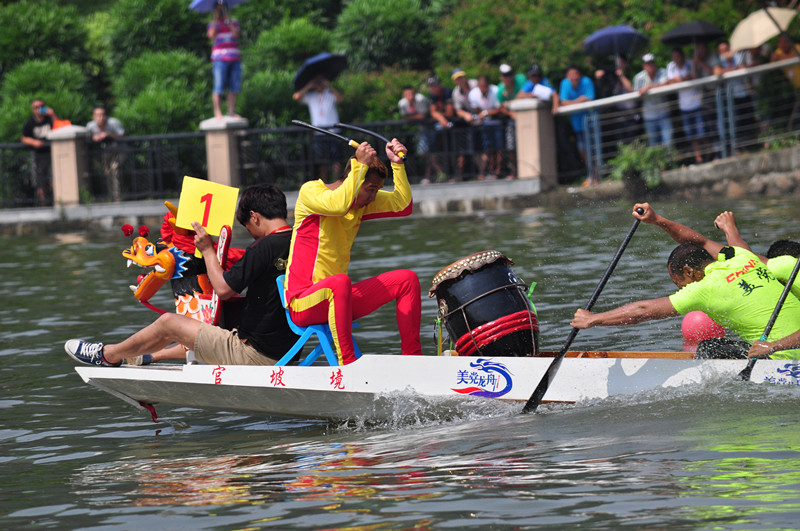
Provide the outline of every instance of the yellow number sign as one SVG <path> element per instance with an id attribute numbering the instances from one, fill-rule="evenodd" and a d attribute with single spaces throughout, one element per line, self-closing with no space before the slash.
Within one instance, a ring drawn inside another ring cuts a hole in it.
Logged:
<path id="1" fill-rule="evenodd" d="M 236 188 L 196 178 L 184 176 L 176 220 L 176 226 L 187 229 L 192 230 L 191 222 L 198 221 L 210 235 L 218 236 L 223 225 L 233 225 L 239 190 Z"/>

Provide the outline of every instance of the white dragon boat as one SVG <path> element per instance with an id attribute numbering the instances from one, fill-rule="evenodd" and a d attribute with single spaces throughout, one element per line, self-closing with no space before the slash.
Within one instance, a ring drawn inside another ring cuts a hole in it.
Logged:
<path id="1" fill-rule="evenodd" d="M 521 410 L 553 360 L 544 352 L 540 357 L 503 357 L 490 359 L 477 357 L 364 355 L 352 364 L 341 366 L 217 366 L 193 364 L 108 367 L 75 367 L 84 381 L 137 407 L 156 405 L 185 406 L 279 416 L 342 420 L 357 418 L 386 419 L 394 416 L 392 397 L 404 393 L 442 404 L 454 405 L 477 397 L 517 404 Z M 691 352 L 569 352 L 544 396 L 544 402 L 577 402 L 695 384 L 717 379 L 738 380 L 738 374 L 747 364 L 746 360 L 695 360 Z M 759 360 L 754 367 L 749 386 L 752 382 L 800 386 L 800 361 L 776 360 Z"/>
<path id="2" fill-rule="evenodd" d="M 393 418 L 398 395 L 412 395 L 439 405 L 456 405 L 475 400 L 499 401 L 524 407 L 556 356 L 554 352 L 538 352 L 538 320 L 523 284 L 510 269 L 513 262 L 497 251 L 482 251 L 451 264 L 434 278 L 430 294 L 437 297 L 440 323 L 444 323 L 459 355 L 421 356 L 364 355 L 351 364 L 338 366 L 331 352 L 313 365 L 247 366 L 216 366 L 193 363 L 111 367 L 75 367 L 85 382 L 138 407 L 148 409 L 156 420 L 155 405 L 183 406 L 281 416 L 338 420 Z M 543 402 L 577 402 L 694 384 L 721 378 L 736 382 L 747 361 L 694 359 L 693 352 L 653 352 L 571 351 L 565 357 L 542 398 Z M 215 293 L 192 257 L 193 247 L 180 248 L 171 240 L 193 241 L 190 235 L 165 223 L 173 218 L 177 208 L 168 203 L 169 212 L 162 227 L 162 242 L 154 245 L 146 239 L 147 228 L 141 228 L 131 247 L 122 253 L 128 262 L 152 270 L 131 287 L 136 299 L 158 312 L 147 300 L 168 280 L 172 282 L 176 312 L 216 324 L 223 312 Z M 751 382 L 800 386 L 800 361 L 758 360 L 751 375 Z M 221 264 L 227 260 L 230 227 L 222 227 L 217 253 Z M 122 227 L 126 235 L 133 235 L 133 227 Z"/>

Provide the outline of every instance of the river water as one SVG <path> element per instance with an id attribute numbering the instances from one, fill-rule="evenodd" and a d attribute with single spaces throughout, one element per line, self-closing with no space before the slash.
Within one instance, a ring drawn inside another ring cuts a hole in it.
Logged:
<path id="1" fill-rule="evenodd" d="M 411 413 L 377 425 L 356 421 L 340 424 L 162 407 L 158 423 L 121 401 L 82 383 L 62 348 L 65 339 L 85 336 L 115 342 L 152 321 L 156 314 L 135 303 L 127 287 L 139 272 L 125 269 L 121 252 L 131 241 L 117 231 L 3 239 L 0 263 L 0 384 L 0 525 L 5 529 L 457 529 L 466 527 L 534 529 L 795 529 L 800 518 L 800 393 L 797 388 L 722 381 L 571 405 L 544 405 L 535 415 L 520 415 L 509 406 L 489 405 L 422 420 Z M 447 264 L 479 250 L 498 249 L 515 260 L 514 272 L 527 282 L 538 282 L 533 296 L 540 316 L 542 348 L 558 351 L 569 333 L 569 317 L 587 300 L 632 222 L 630 202 L 564 208 L 535 208 L 499 214 L 393 220 L 365 223 L 356 244 L 350 274 L 356 280 L 391 268 L 414 268 L 423 286 L 423 347 L 434 354 L 432 335 L 436 304 L 426 297 L 431 278 Z M 800 213 L 793 198 L 713 203 L 659 202 L 656 210 L 718 238 L 712 219 L 723 209 L 735 210 L 744 237 L 761 253 L 774 239 L 800 237 Z M 659 228 L 641 225 L 596 306 L 597 310 L 673 292 L 664 263 L 673 244 Z M 575 349 L 682 350 L 679 318 L 627 328 L 582 330 L 573 344 Z M 357 335 L 362 351 L 397 354 L 398 340 L 391 308 L 361 320 Z M 172 304 L 166 289 L 152 300 L 165 308 Z M 235 243 L 247 244 L 241 231 Z"/>

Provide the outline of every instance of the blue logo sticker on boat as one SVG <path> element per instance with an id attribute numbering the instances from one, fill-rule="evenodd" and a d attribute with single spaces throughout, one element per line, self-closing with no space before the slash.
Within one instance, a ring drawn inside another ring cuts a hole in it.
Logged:
<path id="1" fill-rule="evenodd" d="M 765 377 L 765 381 L 773 384 L 796 385 L 800 385 L 797 380 L 800 379 L 800 364 L 794 363 L 787 363 L 781 368 L 776 369 L 776 372 L 780 375 L 784 375 L 777 377 Z"/>
<path id="2" fill-rule="evenodd" d="M 473 370 L 457 370 L 456 385 L 464 384 L 466 386 L 450 388 L 456 392 L 474 396 L 495 398 L 507 394 L 513 387 L 512 375 L 505 365 L 483 358 L 479 358 L 474 362 L 469 363 Z"/>

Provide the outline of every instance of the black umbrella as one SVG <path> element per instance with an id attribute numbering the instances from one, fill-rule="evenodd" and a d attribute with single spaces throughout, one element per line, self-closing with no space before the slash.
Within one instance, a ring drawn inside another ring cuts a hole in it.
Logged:
<path id="1" fill-rule="evenodd" d="M 716 39 L 725 36 L 725 32 L 717 26 L 708 22 L 700 20 L 693 21 L 681 24 L 673 28 L 664 34 L 661 39 L 663 44 L 671 46 L 682 46 L 696 43 L 697 42 L 708 42 Z"/>
<path id="2" fill-rule="evenodd" d="M 323 52 L 306 60 L 296 73 L 293 80 L 293 84 L 296 92 L 301 89 L 320 74 L 331 82 L 347 67 L 347 58 L 343 55 Z"/>
<path id="3" fill-rule="evenodd" d="M 649 38 L 628 25 L 616 25 L 603 28 L 594 32 L 583 41 L 584 50 L 588 55 L 605 56 L 613 55 L 618 57 L 624 54 L 630 54 L 636 46 L 645 44 L 649 42 Z"/>

